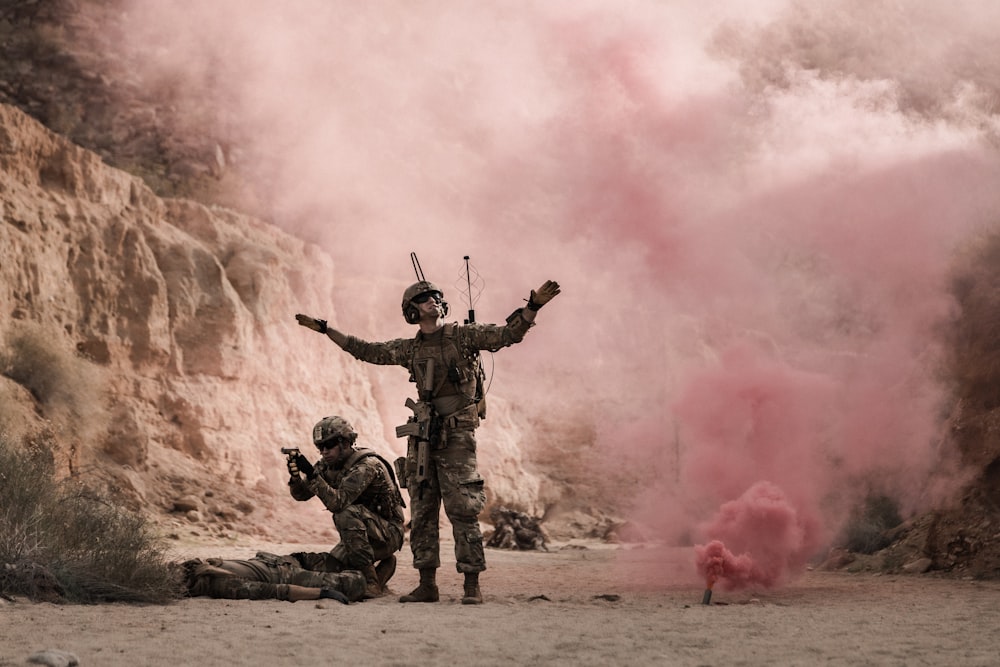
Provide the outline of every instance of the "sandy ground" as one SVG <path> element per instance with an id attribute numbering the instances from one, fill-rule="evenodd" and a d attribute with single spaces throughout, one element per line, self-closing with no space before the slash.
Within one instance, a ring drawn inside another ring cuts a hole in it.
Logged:
<path id="1" fill-rule="evenodd" d="M 332 602 L 227 601 L 204 598 L 187 599 L 165 606 L 105 605 L 79 606 L 0 601 L 0 665 L 23 665 L 34 652 L 53 648 L 73 653 L 84 667 L 103 665 L 291 665 L 316 664 L 425 665 L 998 665 L 1000 659 L 1000 582 L 968 581 L 922 576 L 887 576 L 811 571 L 779 591 L 714 592 L 711 605 L 702 605 L 703 585 L 693 577 L 690 549 L 618 548 L 592 544 L 542 552 L 487 551 L 489 569 L 482 576 L 484 606 L 461 606 L 461 578 L 450 559 L 439 572 L 442 601 L 436 604 L 398 604 L 397 597 L 417 584 L 406 550 L 391 585 L 393 596 L 345 606 Z M 252 549 L 202 544 L 178 548 L 178 556 L 250 557 L 258 548 L 285 553 L 300 550 L 325 550 L 325 546 L 261 544 Z"/>

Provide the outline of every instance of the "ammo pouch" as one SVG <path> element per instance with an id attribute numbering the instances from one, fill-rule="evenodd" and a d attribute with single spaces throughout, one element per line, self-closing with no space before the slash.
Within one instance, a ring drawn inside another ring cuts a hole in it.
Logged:
<path id="1" fill-rule="evenodd" d="M 480 419 L 479 410 L 479 406 L 476 402 L 466 407 L 441 419 L 441 424 L 444 430 L 472 430 L 478 427 Z"/>

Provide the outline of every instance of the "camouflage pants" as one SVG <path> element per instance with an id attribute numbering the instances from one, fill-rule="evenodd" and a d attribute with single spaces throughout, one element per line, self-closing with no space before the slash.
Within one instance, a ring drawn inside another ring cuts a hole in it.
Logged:
<path id="1" fill-rule="evenodd" d="M 429 453 L 427 479 L 419 488 L 416 483 L 416 443 L 411 441 L 407 456 L 407 476 L 410 481 L 409 487 L 411 518 L 411 532 L 410 539 L 414 567 L 420 569 L 440 567 L 440 537 L 439 532 L 440 510 L 442 503 L 452 527 L 455 544 L 456 568 L 461 573 L 476 573 L 486 569 L 482 535 L 477 518 L 486 503 L 484 483 L 477 470 L 476 443 L 474 429 L 453 428 L 442 430 L 440 447 L 432 447 Z"/>
<path id="2" fill-rule="evenodd" d="M 341 572 L 323 572 L 307 570 L 298 565 L 294 559 L 261 552 L 253 559 L 247 560 L 209 559 L 188 561 L 183 564 L 187 578 L 188 595 L 193 596 L 207 596 L 215 598 L 259 600 L 266 599 L 289 600 L 289 584 L 313 588 L 327 588 L 339 591 L 353 602 L 363 597 L 366 583 L 363 574 L 352 570 Z"/>
<path id="3" fill-rule="evenodd" d="M 331 549 L 331 555 L 350 569 L 360 569 L 386 558 L 402 548 L 403 540 L 403 529 L 401 525 L 386 519 L 362 505 L 354 504 L 332 516 L 341 541 Z"/>

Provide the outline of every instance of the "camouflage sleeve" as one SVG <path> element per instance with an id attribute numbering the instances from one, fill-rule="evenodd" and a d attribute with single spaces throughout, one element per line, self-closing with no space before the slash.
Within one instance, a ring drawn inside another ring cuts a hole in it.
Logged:
<path id="1" fill-rule="evenodd" d="M 368 487 L 379 473 L 374 461 L 369 457 L 358 462 L 345 474 L 336 488 L 331 486 L 320 474 L 308 482 L 310 490 L 319 497 L 329 511 L 336 513 L 342 511 L 355 502 L 358 498 Z"/>
<path id="2" fill-rule="evenodd" d="M 406 367 L 411 357 L 413 339 L 396 339 L 384 342 L 368 342 L 349 335 L 343 349 L 357 359 L 370 363 L 380 365 L 398 365 Z"/>
<path id="3" fill-rule="evenodd" d="M 522 318 L 519 309 L 508 318 L 506 325 L 484 324 L 473 324 L 461 326 L 459 329 L 467 347 L 478 350 L 487 350 L 493 352 L 505 347 L 521 342 L 528 330 L 533 325 Z"/>
<path id="4" fill-rule="evenodd" d="M 291 477 L 289 481 L 289 490 L 292 497 L 298 501 L 305 501 L 310 499 L 314 496 L 313 492 L 309 489 L 307 481 L 300 477 Z"/>

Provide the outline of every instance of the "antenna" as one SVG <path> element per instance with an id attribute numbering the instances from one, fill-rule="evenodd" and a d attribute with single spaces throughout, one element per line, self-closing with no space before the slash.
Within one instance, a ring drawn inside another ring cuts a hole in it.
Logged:
<path id="1" fill-rule="evenodd" d="M 464 268 L 460 275 L 457 286 L 464 297 L 465 296 L 469 306 L 468 313 L 468 319 L 464 320 L 466 324 L 475 323 L 475 306 L 485 286 L 485 282 L 474 266 L 470 265 L 470 257 L 467 255 L 463 257 L 464 261 Z M 472 289 L 475 287 L 475 295 Z"/>
<path id="2" fill-rule="evenodd" d="M 416 274 L 417 282 L 424 282 L 425 280 L 424 274 L 420 265 L 419 261 L 415 252 L 411 252 L 410 255 L 412 264 Z"/>

